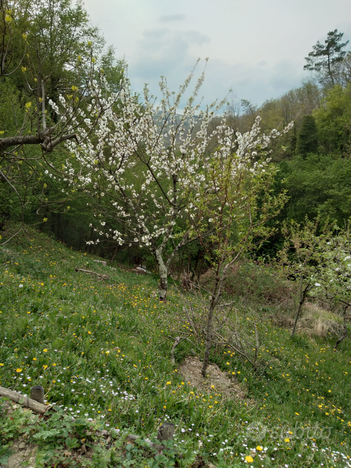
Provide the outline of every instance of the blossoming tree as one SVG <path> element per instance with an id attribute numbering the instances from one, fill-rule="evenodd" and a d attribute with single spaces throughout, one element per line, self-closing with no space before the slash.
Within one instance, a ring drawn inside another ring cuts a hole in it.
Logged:
<path id="1" fill-rule="evenodd" d="M 204 110 L 195 102 L 204 79 L 204 72 L 198 79 L 184 108 L 180 112 L 180 104 L 194 77 L 194 70 L 176 93 L 170 93 L 165 78 L 161 79 L 160 86 L 162 97 L 159 105 L 145 86 L 142 105 L 131 91 L 128 81 L 124 82 L 118 95 L 111 93 L 104 99 L 102 90 L 92 99 L 87 112 L 93 116 L 103 107 L 104 111 L 99 120 L 93 124 L 89 116 L 83 116 L 84 125 L 80 126 L 79 141 L 73 140 L 67 141 L 66 145 L 74 158 L 66 161 L 66 180 L 90 195 L 97 219 L 96 230 L 102 236 L 122 244 L 134 244 L 146 249 L 153 255 L 158 266 L 160 279 L 159 292 L 160 301 L 166 299 L 168 270 L 172 260 L 179 249 L 191 240 L 216 236 L 219 252 L 216 258 L 222 257 L 230 262 L 246 249 L 233 247 L 233 225 L 237 227 L 234 236 L 247 245 L 256 231 L 256 224 L 262 226 L 271 210 L 265 202 L 272 177 L 266 178 L 272 172 L 268 163 L 258 163 L 258 151 L 262 151 L 278 133 L 274 131 L 268 136 L 260 134 L 258 119 L 251 132 L 243 135 L 233 133 L 224 114 L 216 127 L 210 125 L 214 112 L 222 106 L 224 102 L 212 104 Z M 64 108 L 64 115 L 70 112 L 70 103 L 62 96 L 60 105 Z M 258 209 L 258 198 L 265 189 L 266 193 L 261 200 L 262 208 Z M 68 120 L 72 126 L 77 125 L 73 113 Z M 251 215 L 249 231 L 242 228 Z M 123 228 L 115 229 L 116 220 Z M 62 112 L 56 105 L 56 113 Z M 282 203 L 277 201 L 276 210 Z M 214 295 L 221 293 L 219 288 Z M 224 264 L 220 261 L 220 270 Z"/>
<path id="2" fill-rule="evenodd" d="M 99 121 L 93 123 L 90 117 L 85 116 L 84 123 L 80 128 L 79 141 L 72 140 L 66 143 L 74 160 L 66 160 L 66 180 L 90 195 L 97 219 L 96 231 L 102 236 L 122 244 L 137 245 L 146 249 L 153 255 L 158 266 L 160 279 L 159 294 L 160 300 L 165 300 L 167 292 L 167 279 L 170 263 L 180 248 L 197 237 L 188 224 L 188 217 L 194 216 L 195 205 L 191 202 L 198 197 L 197 189 L 205 179 L 204 173 L 211 156 L 208 150 L 209 144 L 216 136 L 216 130 L 209 131 L 209 125 L 214 113 L 223 103 L 215 103 L 204 111 L 195 102 L 204 78 L 203 72 L 198 80 L 184 108 L 180 113 L 180 104 L 194 77 L 194 70 L 176 94 L 169 93 L 165 78 L 161 79 L 160 86 L 163 98 L 157 107 L 155 99 L 145 87 L 142 105 L 132 92 L 128 81 L 124 82 L 118 95 L 111 93 L 104 99 L 101 91 L 94 97 L 88 107 L 88 113 L 93 116 L 103 107 L 104 111 Z M 60 108 L 54 105 L 57 113 L 69 114 L 71 103 L 61 96 Z M 73 111 L 67 120 L 73 126 L 77 125 Z M 116 221 L 123 227 L 115 230 Z"/>

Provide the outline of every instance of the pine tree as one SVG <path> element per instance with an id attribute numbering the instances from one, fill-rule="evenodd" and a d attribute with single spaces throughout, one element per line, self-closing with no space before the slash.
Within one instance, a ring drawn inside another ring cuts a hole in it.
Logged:
<path id="1" fill-rule="evenodd" d="M 334 86 L 337 81 L 337 67 L 344 59 L 347 53 L 344 49 L 347 45 L 349 41 L 342 43 L 343 33 L 338 33 L 337 28 L 333 31 L 328 32 L 327 38 L 323 44 L 318 41 L 313 47 L 313 51 L 308 54 L 308 57 L 305 57 L 307 63 L 304 67 L 305 70 L 315 71 L 319 73 L 319 81 L 322 85 L 327 87 Z"/>

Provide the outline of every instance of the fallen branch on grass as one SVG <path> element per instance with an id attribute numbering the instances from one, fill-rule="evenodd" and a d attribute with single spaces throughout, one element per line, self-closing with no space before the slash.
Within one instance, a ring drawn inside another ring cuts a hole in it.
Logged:
<path id="1" fill-rule="evenodd" d="M 109 275 L 101 274 L 88 270 L 81 269 L 75 268 L 75 271 L 78 272 L 82 272 L 95 275 L 99 277 L 99 279 L 103 280 L 108 279 L 110 279 Z"/>
<path id="2" fill-rule="evenodd" d="M 0 396 L 8 398 L 12 401 L 28 408 L 35 412 L 41 414 L 43 414 L 49 409 L 53 407 L 50 405 L 45 405 L 34 400 L 21 394 L 5 388 L 0 386 Z"/>

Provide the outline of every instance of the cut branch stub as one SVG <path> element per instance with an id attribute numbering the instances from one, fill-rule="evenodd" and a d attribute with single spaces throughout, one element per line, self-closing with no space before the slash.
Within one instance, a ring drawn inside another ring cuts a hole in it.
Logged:
<path id="1" fill-rule="evenodd" d="M 44 404 L 44 389 L 42 386 L 38 385 L 33 387 L 32 386 L 31 391 L 30 398 L 42 404 Z"/>
<path id="2" fill-rule="evenodd" d="M 158 429 L 157 434 L 157 439 L 161 442 L 165 440 L 169 440 L 173 438 L 175 428 L 174 424 L 166 422 L 162 424 L 161 425 Z"/>

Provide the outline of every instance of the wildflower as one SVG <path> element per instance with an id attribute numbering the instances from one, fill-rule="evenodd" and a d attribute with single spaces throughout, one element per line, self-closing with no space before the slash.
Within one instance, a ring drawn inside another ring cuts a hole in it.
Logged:
<path id="1" fill-rule="evenodd" d="M 256 450 L 261 451 L 264 449 L 260 446 L 258 446 L 257 445 Z"/>
<path id="2" fill-rule="evenodd" d="M 17 368 L 16 371 L 18 373 L 22 372 L 22 369 L 21 368 Z"/>
<path id="3" fill-rule="evenodd" d="M 253 462 L 253 458 L 250 456 L 246 456 L 245 459 L 247 463 L 252 463 Z"/>
<path id="4" fill-rule="evenodd" d="M 290 442 L 290 439 L 289 438 L 285 438 L 284 440 L 286 443 Z"/>

